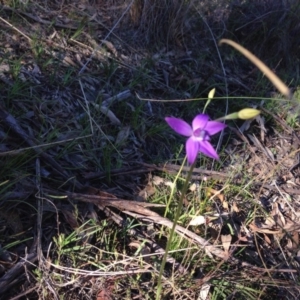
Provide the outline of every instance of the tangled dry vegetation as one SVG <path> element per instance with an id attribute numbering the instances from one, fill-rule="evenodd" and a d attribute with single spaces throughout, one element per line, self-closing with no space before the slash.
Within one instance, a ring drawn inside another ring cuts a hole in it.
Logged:
<path id="1" fill-rule="evenodd" d="M 221 140 L 213 140 L 214 146 L 219 143 L 220 163 L 201 158 L 194 171 L 163 278 L 163 299 L 299 299 L 300 228 L 299 91 L 299 62 L 300 6 L 297 1 L 246 1 L 112 0 L 82 1 L 2 1 L 0 7 L 1 41 L 0 82 L 1 88 L 0 117 L 0 195 L 0 299 L 155 299 L 160 265 L 182 186 L 188 167 L 179 168 L 185 155 L 180 137 L 168 130 L 163 118 L 172 115 L 190 120 L 203 109 L 208 92 L 215 87 L 218 95 L 207 108 L 213 119 L 247 106 L 257 106 L 263 113 L 254 120 L 230 123 Z M 218 48 L 217 41 L 223 37 L 232 39 L 244 45 L 261 58 L 290 85 L 295 99 L 286 101 L 278 96 L 272 86 L 249 62 L 227 47 Z"/>

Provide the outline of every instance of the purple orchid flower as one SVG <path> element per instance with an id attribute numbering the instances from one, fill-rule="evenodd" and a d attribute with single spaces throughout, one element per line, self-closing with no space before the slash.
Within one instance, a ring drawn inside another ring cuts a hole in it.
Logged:
<path id="1" fill-rule="evenodd" d="M 165 119 L 168 124 L 173 130 L 182 135 L 189 137 L 186 142 L 186 147 L 187 159 L 190 164 L 194 163 L 196 159 L 198 152 L 201 152 L 207 156 L 215 159 L 219 159 L 218 154 L 210 143 L 210 136 L 215 134 L 224 129 L 226 125 L 222 123 L 214 121 L 209 121 L 209 116 L 205 114 L 198 114 L 193 120 L 191 126 L 183 120 L 181 119 L 170 117 L 166 117 Z"/>

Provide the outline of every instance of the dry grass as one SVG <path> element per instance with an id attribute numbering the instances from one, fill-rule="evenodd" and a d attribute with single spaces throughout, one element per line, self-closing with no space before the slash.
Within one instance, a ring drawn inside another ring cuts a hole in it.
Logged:
<path id="1" fill-rule="evenodd" d="M 228 98 L 230 113 L 249 105 L 262 105 L 263 116 L 251 122 L 232 122 L 225 133 L 220 149 L 221 162 L 213 163 L 202 156 L 194 171 L 162 280 L 163 287 L 161 299 L 198 299 L 200 294 L 209 299 L 297 299 L 299 292 L 299 213 L 300 209 L 299 180 L 299 119 L 295 109 L 299 104 L 284 100 L 274 94 L 274 89 L 249 63 L 226 47 L 218 49 L 224 66 L 222 70 L 215 43 L 220 37 L 237 36 L 264 58 L 269 48 L 275 62 L 282 56 L 298 61 L 298 40 L 284 34 L 292 30 L 299 31 L 296 20 L 297 4 L 291 1 L 260 2 L 262 10 L 271 8 L 269 13 L 260 15 L 260 10 L 246 1 L 235 4 L 172 1 L 85 1 L 43 2 L 4 1 L 6 7 L 1 6 L 0 120 L 0 281 L 1 299 L 155 299 L 160 265 L 188 167 L 178 172 L 184 156 L 181 139 L 167 128 L 163 118 L 172 115 L 190 120 L 203 109 L 208 92 L 216 86 L 218 96 L 207 108 L 212 118 L 223 116 Z M 285 76 L 292 85 L 295 100 L 300 102 L 297 71 L 287 63 Z M 276 27 L 269 16 L 281 14 L 282 18 Z M 197 225 L 189 225 L 196 216 L 200 217 Z M 167 99 L 180 99 L 174 103 Z M 199 98 L 190 102 L 188 98 Z M 259 26 L 266 28 L 262 33 Z M 138 97 L 156 100 L 148 101 Z"/>
<path id="2" fill-rule="evenodd" d="M 300 22 L 298 17 L 300 12 L 300 6 L 299 2 L 294 0 L 284 1 L 280 0 L 274 1 L 265 0 L 267 1 L 239 1 L 233 6 L 227 20 L 228 36 L 233 39 L 241 43 L 249 49 L 254 52 L 276 69 L 280 69 L 287 68 L 294 64 L 295 57 L 299 62 L 299 40 L 294 38 L 298 33 L 300 29 Z"/>
<path id="3" fill-rule="evenodd" d="M 142 37 L 146 44 L 149 45 L 154 42 L 157 44 L 161 43 L 168 46 L 168 45 L 176 43 L 178 45 L 182 45 L 182 40 L 189 28 L 189 24 L 188 24 L 190 9 L 193 3 L 193 1 L 186 2 L 177 0 L 168 1 L 168 0 L 161 1 L 157 0 L 147 0 L 145 1 L 139 0 L 134 2 L 134 4 L 131 10 L 132 21 L 137 30 L 139 36 Z"/>

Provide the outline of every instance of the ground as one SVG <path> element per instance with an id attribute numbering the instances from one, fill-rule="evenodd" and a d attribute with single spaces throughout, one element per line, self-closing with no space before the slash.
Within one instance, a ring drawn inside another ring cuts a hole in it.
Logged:
<path id="1" fill-rule="evenodd" d="M 0 8 L 1 40 L 0 83 L 1 88 L 0 117 L 0 299 L 273 299 L 298 299 L 300 251 L 299 241 L 300 217 L 299 103 L 300 99 L 299 62 L 300 5 L 295 1 L 179 1 L 156 0 L 124 1 L 2 1 Z M 213 120 L 238 111 L 246 107 L 259 109 L 261 114 L 249 120 L 227 120 L 227 129 L 210 140 L 220 155 L 218 162 L 199 154 L 193 171 L 185 161 L 185 138 L 170 129 L 163 118 L 170 116 L 181 118 L 190 123 L 196 115 L 205 111 Z M 256 55 L 288 86 L 292 98 L 285 98 L 259 69 L 240 53 L 226 44 L 218 45 L 222 38 L 234 40 Z M 215 88 L 216 92 L 212 100 L 208 102 L 208 93 Z"/>

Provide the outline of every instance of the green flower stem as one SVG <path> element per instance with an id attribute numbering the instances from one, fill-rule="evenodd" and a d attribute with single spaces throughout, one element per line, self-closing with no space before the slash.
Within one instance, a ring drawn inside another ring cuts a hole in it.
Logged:
<path id="1" fill-rule="evenodd" d="M 195 161 L 191 166 L 184 184 L 181 195 L 179 201 L 174 221 L 173 220 L 173 225 L 169 236 L 165 251 L 161 265 L 158 280 L 158 286 L 156 294 L 156 300 L 160 300 L 161 293 L 162 287 L 162 278 L 166 263 L 168 254 L 172 241 L 172 240 L 178 220 L 181 214 L 183 205 L 183 200 L 186 194 L 188 188 L 189 182 L 191 178 L 193 170 L 195 166 Z M 182 166 L 185 164 L 186 158 L 183 162 Z"/>

